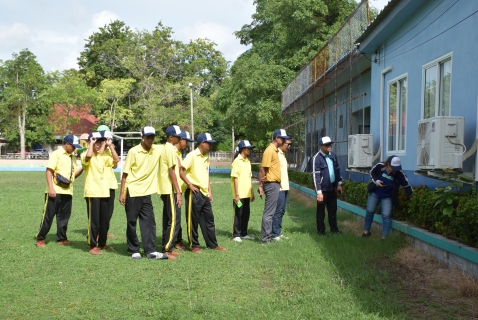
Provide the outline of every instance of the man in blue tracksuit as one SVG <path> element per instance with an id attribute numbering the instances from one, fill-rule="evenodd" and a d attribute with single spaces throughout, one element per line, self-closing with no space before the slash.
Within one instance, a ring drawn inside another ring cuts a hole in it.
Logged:
<path id="1" fill-rule="evenodd" d="M 337 209 L 337 192 L 342 193 L 342 178 L 340 175 L 340 168 L 335 154 L 331 152 L 333 143 L 329 136 L 324 136 L 319 140 L 320 148 L 319 152 L 314 156 L 311 162 L 312 166 L 312 177 L 317 195 L 317 199 L 316 222 L 319 235 L 326 235 L 325 230 L 325 225 L 324 221 L 325 215 L 325 208 L 327 207 L 329 225 L 331 233 L 341 233 L 338 228 L 336 215 Z"/>

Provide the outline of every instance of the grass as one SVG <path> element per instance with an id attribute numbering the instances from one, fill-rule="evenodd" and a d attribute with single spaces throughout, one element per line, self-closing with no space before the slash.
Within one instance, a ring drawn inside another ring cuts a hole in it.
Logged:
<path id="1" fill-rule="evenodd" d="M 167 319 L 411 319 L 407 306 L 419 307 L 416 303 L 403 306 L 406 297 L 401 284 L 394 281 L 394 274 L 387 269 L 377 267 L 392 259 L 394 255 L 406 246 L 405 238 L 396 233 L 383 242 L 378 238 L 360 239 L 360 225 L 353 215 L 343 212 L 339 213 L 340 225 L 345 232 L 341 235 L 318 237 L 315 227 L 315 209 L 308 200 L 292 191 L 283 224 L 284 234 L 290 238 L 264 247 L 260 242 L 261 218 L 264 201 L 258 198 L 252 205 L 249 233 L 257 240 L 237 243 L 232 240 L 232 205 L 229 178 L 224 174 L 212 175 L 216 229 L 219 245 L 227 248 L 227 253 L 204 249 L 204 240 L 200 237 L 203 252 L 199 254 L 185 252 L 174 261 L 133 260 L 126 252 L 124 208 L 117 201 L 109 232 L 116 235 L 107 242 L 116 249 L 99 256 L 89 255 L 86 240 L 86 205 L 82 197 L 84 176 L 80 177 L 75 184 L 72 216 L 69 224 L 68 237 L 74 244 L 70 246 L 58 246 L 55 242 L 55 227 L 46 238 L 47 248 L 36 248 L 34 239 L 40 222 L 45 184 L 44 172 L 0 172 L 2 231 L 0 235 L 0 267 L 2 271 L 0 298 L 0 318 L 11 319 L 41 318 L 54 319 L 125 319 L 142 318 Z M 162 205 L 158 195 L 153 197 L 158 229 L 157 243 L 160 248 Z"/>

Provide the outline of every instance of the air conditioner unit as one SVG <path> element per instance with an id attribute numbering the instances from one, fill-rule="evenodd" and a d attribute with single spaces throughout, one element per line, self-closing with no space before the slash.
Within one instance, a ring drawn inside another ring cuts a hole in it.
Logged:
<path id="1" fill-rule="evenodd" d="M 441 116 L 418 121 L 417 164 L 418 169 L 454 169 L 463 167 L 461 157 L 464 150 L 464 117 L 449 117 Z"/>
<path id="2" fill-rule="evenodd" d="M 348 167 L 354 167 L 359 168 L 370 167 L 372 166 L 373 150 L 373 135 L 369 134 L 358 134 L 356 135 L 349 135 L 348 140 Z"/>

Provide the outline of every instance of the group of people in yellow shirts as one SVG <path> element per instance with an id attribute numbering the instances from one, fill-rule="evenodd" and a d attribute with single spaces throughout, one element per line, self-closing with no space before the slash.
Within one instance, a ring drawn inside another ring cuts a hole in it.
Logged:
<path id="1" fill-rule="evenodd" d="M 188 142 L 193 142 L 188 132 L 182 131 L 175 124 L 166 129 L 167 140 L 165 144 L 153 144 L 157 133 L 151 125 L 143 127 L 141 133 L 141 143 L 130 149 L 126 158 L 121 179 L 119 201 L 125 208 L 127 223 L 126 229 L 127 249 L 134 259 L 141 259 L 140 246 L 136 231 L 136 225 L 139 220 L 143 248 L 145 256 L 150 259 L 166 259 L 175 260 L 180 251 L 186 249 L 182 237 L 181 223 L 182 191 L 185 195 L 187 234 L 189 250 L 195 253 L 201 252 L 198 236 L 198 226 L 200 226 L 207 247 L 219 251 L 227 251 L 217 244 L 214 219 L 211 203 L 213 199 L 209 179 L 209 159 L 208 154 L 214 141 L 209 133 L 200 134 L 197 138 L 197 148 L 190 152 L 183 160 L 181 155 Z M 106 244 L 110 220 L 113 212 L 115 194 L 118 184 L 113 170 L 119 162 L 119 157 L 112 142 L 113 134 L 101 125 L 97 131 L 89 135 L 87 150 L 81 153 L 82 168 L 77 167 L 74 150 L 81 148 L 78 137 L 71 135 L 65 136 L 62 147 L 51 153 L 46 171 L 47 186 L 40 229 L 37 235 L 37 247 L 45 247 L 45 237 L 49 231 L 55 215 L 57 219 L 57 244 L 63 245 L 71 244 L 66 235 L 68 221 L 70 217 L 74 180 L 85 170 L 84 198 L 87 204 L 88 223 L 87 240 L 90 247 L 89 253 L 96 255 L 102 254 L 101 250 L 113 249 Z M 156 247 L 156 225 L 151 196 L 159 193 L 163 202 L 162 247 L 160 251 Z"/>

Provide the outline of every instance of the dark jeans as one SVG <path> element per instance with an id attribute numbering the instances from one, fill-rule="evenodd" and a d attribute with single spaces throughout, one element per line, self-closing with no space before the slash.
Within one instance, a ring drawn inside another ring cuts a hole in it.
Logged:
<path id="1" fill-rule="evenodd" d="M 338 232 L 337 221 L 337 215 L 336 217 L 337 209 L 337 195 L 335 190 L 331 191 L 322 191 L 323 197 L 323 202 L 317 202 L 316 218 L 317 230 L 320 234 L 321 233 L 325 232 L 325 225 L 324 221 L 325 217 L 325 208 L 327 208 L 329 226 L 331 232 Z"/>
<path id="2" fill-rule="evenodd" d="M 284 215 L 286 211 L 286 206 L 288 195 L 288 191 L 280 191 L 279 194 L 277 204 L 276 211 L 273 218 L 272 229 L 272 238 L 274 238 L 281 235 L 282 225 L 282 220 Z"/>

